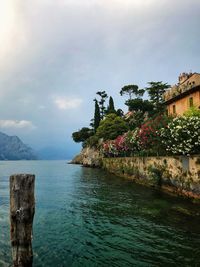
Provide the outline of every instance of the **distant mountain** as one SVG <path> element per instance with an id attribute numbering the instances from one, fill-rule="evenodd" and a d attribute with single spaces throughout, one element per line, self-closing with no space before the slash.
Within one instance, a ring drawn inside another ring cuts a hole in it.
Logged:
<path id="1" fill-rule="evenodd" d="M 34 152 L 30 147 L 26 145 L 16 136 L 9 136 L 1 132 L 0 133 L 0 160 L 32 160 L 37 158 Z"/>

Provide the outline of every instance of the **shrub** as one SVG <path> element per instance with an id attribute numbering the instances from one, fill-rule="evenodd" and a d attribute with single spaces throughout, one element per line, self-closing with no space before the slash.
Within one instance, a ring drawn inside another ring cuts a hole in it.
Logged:
<path id="1" fill-rule="evenodd" d="M 189 117 L 195 116 L 196 118 L 196 116 L 200 117 L 200 109 L 199 109 L 195 107 L 191 107 L 189 110 L 184 113 L 184 116 Z"/>
<path id="2" fill-rule="evenodd" d="M 118 154 L 118 152 L 116 148 L 114 140 L 109 140 L 105 142 L 102 145 L 101 151 L 104 155 L 105 156 L 110 157 L 119 155 Z"/>
<path id="3" fill-rule="evenodd" d="M 196 116 L 190 116 L 188 117 L 185 116 L 181 117 L 177 117 L 175 118 L 169 123 L 167 127 L 161 129 L 160 131 L 160 135 L 162 139 L 162 142 L 168 152 L 173 154 L 177 154 L 188 155 L 198 153 L 200 152 L 200 117 Z"/>
<path id="4" fill-rule="evenodd" d="M 130 154 L 139 150 L 138 135 L 139 128 L 134 131 L 130 131 L 120 136 L 119 136 L 114 140 L 109 140 L 103 143 L 102 147 L 102 151 L 105 156 L 113 156 L 111 155 L 118 156 L 125 156 L 130 155 Z"/>
<path id="5" fill-rule="evenodd" d="M 94 135 L 90 137 L 83 143 L 83 147 L 93 147 L 97 148 L 98 147 L 99 139 L 96 135 Z"/>
<path id="6" fill-rule="evenodd" d="M 151 151 L 151 154 L 158 154 L 162 153 L 161 140 L 160 133 L 160 129 L 166 127 L 168 123 L 171 119 L 171 117 L 168 117 L 164 115 L 160 115 L 146 121 L 141 127 L 138 134 L 139 138 L 139 142 L 142 150 L 146 150 Z"/>
<path id="7" fill-rule="evenodd" d="M 132 153 L 138 152 L 140 149 L 140 145 L 139 134 L 138 136 L 139 132 L 139 128 L 137 128 L 133 131 L 130 131 L 125 134 L 125 143 L 127 148 L 129 149 L 126 149 Z"/>
<path id="8" fill-rule="evenodd" d="M 96 133 L 96 136 L 97 134 L 98 138 L 102 138 L 105 140 L 114 140 L 117 136 L 121 135 L 127 131 L 128 130 L 128 126 L 126 122 L 120 117 L 115 114 L 110 114 L 106 116 L 104 120 L 101 121 Z"/>

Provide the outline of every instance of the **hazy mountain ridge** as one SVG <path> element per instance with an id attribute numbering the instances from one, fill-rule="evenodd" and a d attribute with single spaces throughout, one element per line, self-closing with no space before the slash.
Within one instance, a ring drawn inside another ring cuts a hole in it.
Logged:
<path id="1" fill-rule="evenodd" d="M 16 136 L 9 136 L 1 132 L 0 133 L 0 160 L 30 160 L 37 159 L 37 157 L 33 149 L 26 145 Z"/>

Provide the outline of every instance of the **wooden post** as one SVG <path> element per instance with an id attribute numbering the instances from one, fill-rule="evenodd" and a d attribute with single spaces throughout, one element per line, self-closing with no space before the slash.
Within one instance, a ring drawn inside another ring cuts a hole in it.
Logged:
<path id="1" fill-rule="evenodd" d="M 10 176 L 10 230 L 12 251 L 13 263 L 13 267 L 31 267 L 33 259 L 32 244 L 32 226 L 35 209 L 34 188 L 35 176 L 30 174 L 18 174 Z"/>

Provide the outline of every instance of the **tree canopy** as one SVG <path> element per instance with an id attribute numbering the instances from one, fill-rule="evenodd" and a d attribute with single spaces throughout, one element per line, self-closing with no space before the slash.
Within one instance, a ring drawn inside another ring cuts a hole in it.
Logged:
<path id="1" fill-rule="evenodd" d="M 96 134 L 99 137 L 97 138 L 102 138 L 105 140 L 110 140 L 114 139 L 118 136 L 127 131 L 128 131 L 128 126 L 126 122 L 120 117 L 113 113 L 108 115 L 107 115 L 104 120 L 101 121 Z"/>
<path id="2" fill-rule="evenodd" d="M 142 98 L 138 98 L 134 99 L 128 100 L 124 103 L 128 106 L 130 112 L 131 111 L 135 111 L 150 112 L 152 111 L 154 106 L 153 105 L 150 101 L 141 99 Z"/>
<path id="3" fill-rule="evenodd" d="M 76 132 L 72 133 L 72 137 L 74 141 L 78 143 L 83 142 L 84 142 L 90 137 L 93 135 L 94 135 L 94 134 L 93 130 L 87 127 L 83 127 L 83 128 Z"/>
<path id="4" fill-rule="evenodd" d="M 132 85 L 126 85 L 123 87 L 122 88 L 120 92 L 120 94 L 121 96 L 125 94 L 128 94 L 129 98 L 129 100 L 131 100 L 134 94 L 137 97 L 142 97 L 145 91 L 144 89 L 139 89 L 138 85 L 134 85 L 134 84 Z"/>
<path id="5" fill-rule="evenodd" d="M 159 111 L 162 106 L 164 100 L 163 99 L 163 95 L 166 90 L 166 89 L 170 87 L 171 86 L 166 83 L 164 83 L 161 81 L 157 82 L 148 82 L 149 86 L 150 87 L 146 87 L 146 89 L 150 98 L 150 100 L 153 104 L 156 110 Z"/>

